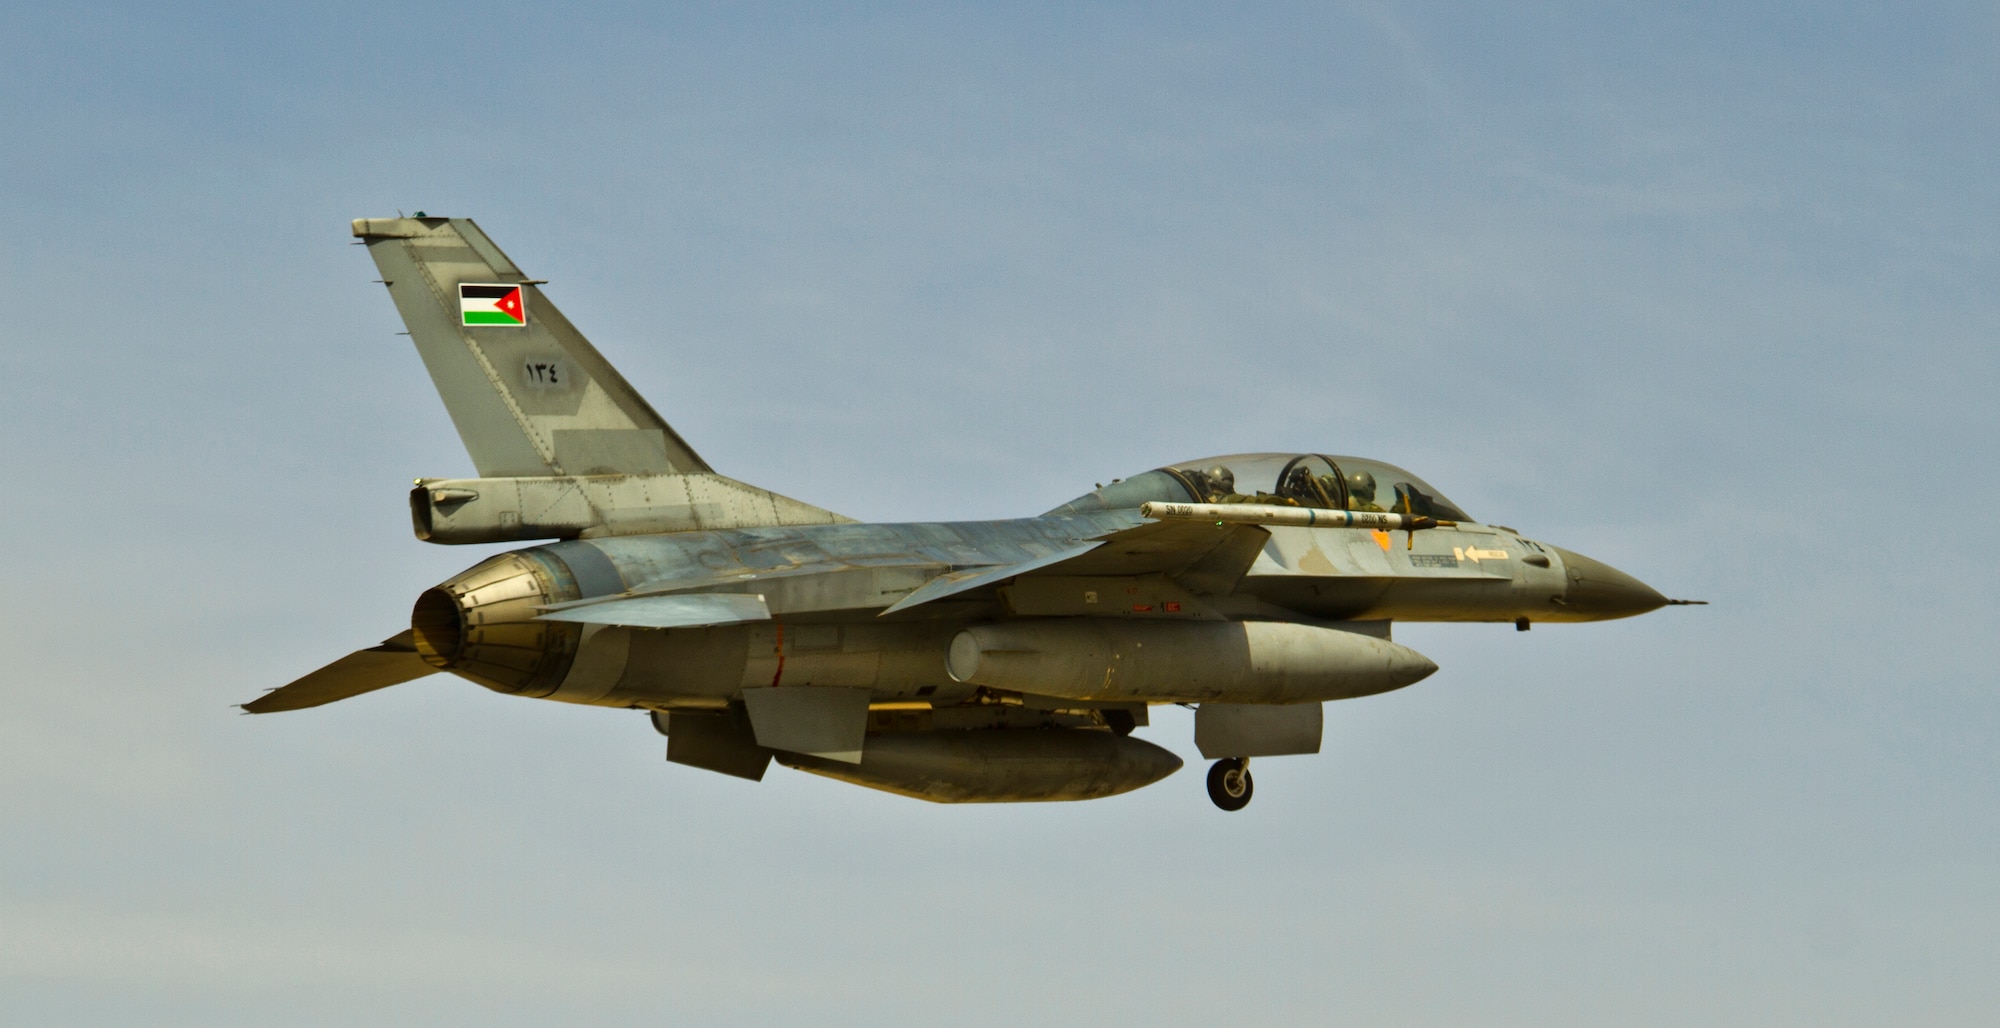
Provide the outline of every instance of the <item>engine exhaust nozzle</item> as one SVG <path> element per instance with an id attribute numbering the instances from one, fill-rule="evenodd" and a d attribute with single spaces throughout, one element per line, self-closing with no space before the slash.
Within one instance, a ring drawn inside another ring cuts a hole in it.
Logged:
<path id="1" fill-rule="evenodd" d="M 543 606 L 575 598 L 576 590 L 565 568 L 560 575 L 534 550 L 496 556 L 419 595 L 410 619 L 414 644 L 425 662 L 500 692 L 530 696 L 547 696 L 558 688 L 571 663 L 581 637 L 580 625 L 537 620 Z"/>

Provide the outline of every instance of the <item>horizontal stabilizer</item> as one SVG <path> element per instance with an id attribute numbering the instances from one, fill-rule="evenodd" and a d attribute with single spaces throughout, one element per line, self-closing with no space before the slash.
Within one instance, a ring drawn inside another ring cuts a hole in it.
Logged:
<path id="1" fill-rule="evenodd" d="M 246 712 L 257 714 L 302 709 L 342 700 L 435 673 L 439 670 L 425 662 L 415 649 L 412 632 L 406 631 L 379 646 L 355 652 L 240 707 Z"/>
<path id="2" fill-rule="evenodd" d="M 734 624 L 771 619 L 771 614 L 762 595 L 734 593 L 699 593 L 634 597 L 581 606 L 568 606 L 541 614 L 538 620 L 643 628 L 668 628 Z"/>

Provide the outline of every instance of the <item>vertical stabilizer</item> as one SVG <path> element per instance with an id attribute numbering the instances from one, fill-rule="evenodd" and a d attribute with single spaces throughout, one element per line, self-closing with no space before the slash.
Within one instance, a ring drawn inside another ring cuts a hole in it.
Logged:
<path id="1" fill-rule="evenodd" d="M 685 475 L 711 472 L 709 467 L 588 342 L 471 219 L 421 217 L 354 220 L 352 233 L 365 242 L 479 474 L 484 478 L 613 475 Z"/>

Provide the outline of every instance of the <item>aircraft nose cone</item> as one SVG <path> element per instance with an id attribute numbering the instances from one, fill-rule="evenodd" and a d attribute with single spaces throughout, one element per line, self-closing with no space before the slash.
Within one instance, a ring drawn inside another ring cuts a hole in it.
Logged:
<path id="1" fill-rule="evenodd" d="M 1633 616 L 1654 610 L 1668 604 L 1665 597 L 1641 581 L 1606 564 L 1558 547 L 1553 547 L 1563 560 L 1568 580 L 1563 605 L 1570 611 L 1592 620 L 1604 620 Z"/>

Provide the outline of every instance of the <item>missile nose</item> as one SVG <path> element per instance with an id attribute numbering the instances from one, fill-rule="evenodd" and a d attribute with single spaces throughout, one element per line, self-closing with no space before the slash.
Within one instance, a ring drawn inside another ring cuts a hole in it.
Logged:
<path id="1" fill-rule="evenodd" d="M 1558 547 L 1552 547 L 1562 558 L 1569 583 L 1563 598 L 1564 608 L 1588 620 L 1605 620 L 1633 616 L 1655 610 L 1667 604 L 1667 598 L 1639 580 L 1606 564 Z"/>

